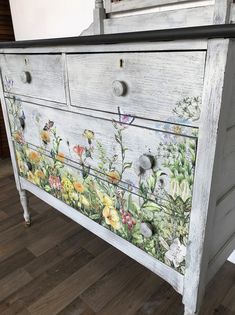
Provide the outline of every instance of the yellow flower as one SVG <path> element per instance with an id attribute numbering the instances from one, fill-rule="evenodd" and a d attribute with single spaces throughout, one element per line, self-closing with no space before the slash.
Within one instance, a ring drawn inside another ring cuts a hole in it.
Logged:
<path id="1" fill-rule="evenodd" d="M 38 183 L 34 175 L 31 171 L 28 171 L 27 174 L 27 179 L 31 182 L 35 184 L 37 184 Z"/>
<path id="2" fill-rule="evenodd" d="M 100 200 L 104 206 L 113 207 L 113 200 L 109 197 L 107 195 L 103 195 L 99 190 L 96 190 L 96 192 Z"/>
<path id="3" fill-rule="evenodd" d="M 72 201 L 76 201 L 76 203 L 79 199 L 78 194 L 75 192 L 71 192 L 73 193 L 69 193 L 69 196 Z"/>
<path id="4" fill-rule="evenodd" d="M 116 184 L 120 181 L 120 177 L 121 178 L 119 173 L 116 171 L 111 171 L 107 173 L 108 178 L 109 182 L 111 182 L 112 184 Z"/>
<path id="5" fill-rule="evenodd" d="M 40 134 L 42 141 L 46 144 L 50 143 L 50 133 L 46 130 L 42 130 Z"/>
<path id="6" fill-rule="evenodd" d="M 74 189 L 72 182 L 67 178 L 65 177 L 63 177 L 61 182 L 63 187 L 64 191 L 68 192 L 72 192 Z"/>
<path id="7" fill-rule="evenodd" d="M 27 155 L 28 155 L 29 160 L 34 163 L 38 163 L 39 162 L 41 157 L 39 153 L 35 151 L 29 151 Z"/>
<path id="8" fill-rule="evenodd" d="M 94 132 L 90 130 L 86 129 L 83 134 L 85 138 L 86 137 L 89 141 L 90 139 L 90 141 L 94 139 Z"/>
<path id="9" fill-rule="evenodd" d="M 22 161 L 21 155 L 17 150 L 16 152 L 16 157 L 18 161 Z"/>
<path id="10" fill-rule="evenodd" d="M 64 163 L 65 158 L 65 154 L 61 152 L 59 152 L 56 156 L 56 160 L 61 161 L 59 162 Z"/>
<path id="11" fill-rule="evenodd" d="M 105 206 L 103 210 L 103 215 L 105 219 L 106 223 L 106 224 L 110 225 L 116 230 L 120 229 L 121 227 L 118 214 L 116 210 L 114 208 L 107 206 Z"/>
<path id="12" fill-rule="evenodd" d="M 83 184 L 80 183 L 80 182 L 76 182 L 73 184 L 76 191 L 80 193 L 83 193 L 85 189 L 83 185 Z"/>
<path id="13" fill-rule="evenodd" d="M 85 207 L 89 207 L 90 205 L 89 200 L 88 202 L 87 198 L 82 195 L 81 194 L 80 200 L 81 204 Z"/>
<path id="14" fill-rule="evenodd" d="M 18 166 L 21 173 L 25 173 L 27 171 L 26 164 L 20 159 L 18 159 Z"/>
<path id="15" fill-rule="evenodd" d="M 182 127 L 180 126 L 175 125 L 173 128 L 173 132 L 177 134 L 181 134 L 182 132 Z"/>
<path id="16" fill-rule="evenodd" d="M 35 172 L 35 176 L 40 179 L 44 178 L 45 176 L 46 175 L 42 172 L 44 171 L 38 170 L 36 170 Z"/>

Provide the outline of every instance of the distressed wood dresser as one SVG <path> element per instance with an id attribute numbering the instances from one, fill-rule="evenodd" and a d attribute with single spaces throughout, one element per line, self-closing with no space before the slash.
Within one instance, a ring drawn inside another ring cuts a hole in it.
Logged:
<path id="1" fill-rule="evenodd" d="M 25 191 L 29 191 L 142 264 L 167 281 L 182 295 L 186 315 L 198 314 L 206 285 L 231 253 L 235 246 L 235 103 L 235 92 L 235 31 L 232 1 L 179 1 L 153 0 L 139 1 L 123 0 L 116 2 L 106 1 L 106 13 L 102 1 L 96 1 L 94 12 L 94 24 L 79 37 L 75 38 L 5 43 L 0 46 L 1 88 L 1 98 L 17 187 L 19 191 L 26 223 L 31 224 Z"/>

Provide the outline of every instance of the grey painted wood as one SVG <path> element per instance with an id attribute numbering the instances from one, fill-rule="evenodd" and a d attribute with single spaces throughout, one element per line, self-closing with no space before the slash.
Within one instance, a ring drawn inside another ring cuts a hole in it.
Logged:
<path id="1" fill-rule="evenodd" d="M 159 1 L 153 0 L 123 0 L 119 2 L 113 2 L 112 4 L 111 0 L 105 0 L 106 13 L 110 13 L 119 12 L 133 10 L 143 9 L 155 7 L 159 7 L 168 5 L 172 5 L 190 2 L 191 3 L 193 2 L 196 7 L 197 3 L 201 0 L 197 0 L 191 1 L 193 0 L 157 0 Z"/>
<path id="2" fill-rule="evenodd" d="M 63 64 L 61 55 L 18 55 L 11 54 L 7 55 L 1 55 L 1 59 L 0 59 L 2 75 L 3 79 L 13 80 L 14 84 L 10 92 L 21 95 L 26 95 L 48 100 L 57 101 L 62 103 L 66 103 L 65 90 L 65 83 L 63 73 Z M 23 82 L 22 77 L 26 72 L 28 75 L 28 82 Z M 4 90 L 8 93 L 8 87 L 4 85 Z"/>
<path id="3" fill-rule="evenodd" d="M 113 33 L 119 33 L 124 32 L 139 31 L 170 28 L 189 27 L 201 25 L 208 25 L 213 23 L 213 6 L 209 5 L 204 7 L 189 8 L 180 10 L 150 13 L 138 15 L 113 18 L 104 20 L 104 34 Z"/>
<path id="4" fill-rule="evenodd" d="M 94 18 L 93 27 L 94 34 L 103 34 L 104 32 L 104 26 L 105 12 L 103 2 L 103 0 L 95 0 Z"/>
<path id="5" fill-rule="evenodd" d="M 159 53 L 147 53 L 96 54 L 68 55 L 67 57 L 71 102 L 73 106 L 89 108 L 116 113 L 119 106 L 122 111 L 131 115 L 162 120 L 171 120 L 176 121 L 177 118 L 173 111 L 177 103 L 188 97 L 201 97 L 202 91 L 204 71 L 205 52 L 169 52 Z M 113 81 L 125 82 L 127 90 L 125 95 L 118 97 L 113 91 Z M 189 121 L 188 124 L 198 126 L 199 121 Z M 185 74 L 181 77 L 180 67 Z M 81 79 L 77 78 L 79 72 Z"/>
<path id="6" fill-rule="evenodd" d="M 219 179 L 219 171 L 223 147 L 223 141 L 226 131 L 225 123 L 232 94 L 232 88 L 231 84 L 233 75 L 230 65 L 232 58 L 229 44 L 229 40 L 210 40 L 207 55 L 207 64 L 205 76 L 204 89 L 202 104 L 202 110 L 201 125 L 199 133 L 198 154 L 198 158 L 195 177 L 195 182 L 193 200 L 193 210 L 191 216 L 191 220 L 188 251 L 187 254 L 188 266 L 185 276 L 185 287 L 183 301 L 192 312 L 198 309 L 202 299 L 206 284 L 206 276 L 208 268 L 209 258 L 209 253 L 216 202 L 216 183 Z M 211 83 L 213 76 L 213 85 Z M 226 78 L 226 83 L 223 82 Z"/>
<path id="7" fill-rule="evenodd" d="M 233 0 L 226 0 L 222 1 L 215 1 L 214 12 L 214 24 L 225 24 L 230 22 L 230 17 Z"/>

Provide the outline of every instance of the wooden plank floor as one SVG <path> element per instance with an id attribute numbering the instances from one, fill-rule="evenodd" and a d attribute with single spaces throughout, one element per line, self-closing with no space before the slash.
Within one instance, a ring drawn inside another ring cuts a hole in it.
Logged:
<path id="1" fill-rule="evenodd" d="M 18 314 L 25 315 L 33 314 L 38 315 L 90 315 L 94 314 L 105 315 L 164 315 L 183 315 L 183 307 L 180 296 L 164 281 L 117 250 L 56 211 L 32 195 L 30 197 L 30 206 L 32 213 L 33 225 L 29 228 L 24 227 L 19 199 L 15 186 L 9 161 L 0 161 L 0 315 Z M 202 311 L 202 315 L 235 315 L 235 267 L 232 263 L 226 262 L 211 284 L 207 292 Z"/>

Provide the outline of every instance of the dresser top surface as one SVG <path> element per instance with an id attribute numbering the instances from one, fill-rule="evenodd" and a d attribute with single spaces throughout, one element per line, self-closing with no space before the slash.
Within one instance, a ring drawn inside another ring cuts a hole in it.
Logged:
<path id="1" fill-rule="evenodd" d="M 4 42 L 0 43 L 0 49 L 13 48 L 49 47 L 58 46 L 100 45 L 112 44 L 127 43 L 156 42 L 165 41 L 202 39 L 221 38 L 235 38 L 235 25 L 231 24 L 224 24 L 222 25 L 212 25 L 196 27 L 179 28 L 159 30 L 135 32 L 122 33 L 98 35 L 86 36 L 71 37 L 65 38 L 58 38 L 38 40 L 32 40 L 9 42 Z"/>

